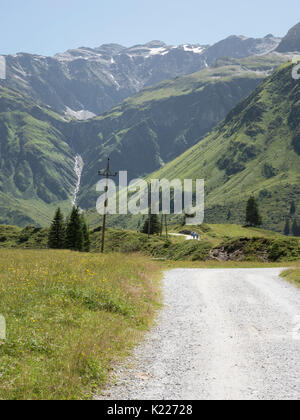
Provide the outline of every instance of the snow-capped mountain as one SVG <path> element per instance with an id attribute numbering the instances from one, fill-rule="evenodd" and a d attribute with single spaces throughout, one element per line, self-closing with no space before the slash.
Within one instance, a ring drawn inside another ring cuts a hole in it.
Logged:
<path id="1" fill-rule="evenodd" d="M 149 86 L 154 85 L 164 80 L 190 74 L 214 64 L 217 59 L 225 56 L 239 58 L 243 58 L 251 55 L 267 53 L 277 48 L 281 40 L 269 35 L 261 39 L 232 36 L 212 46 L 197 44 L 186 44 L 178 46 L 170 46 L 160 41 L 153 41 L 143 45 L 137 45 L 129 48 L 116 44 L 103 45 L 97 48 L 88 48 L 84 47 L 67 51 L 51 57 L 21 53 L 6 57 L 7 67 L 7 79 L 1 85 L 23 92 L 39 103 L 45 104 L 59 112 L 80 119 L 85 119 L 105 112 L 126 98 Z"/>

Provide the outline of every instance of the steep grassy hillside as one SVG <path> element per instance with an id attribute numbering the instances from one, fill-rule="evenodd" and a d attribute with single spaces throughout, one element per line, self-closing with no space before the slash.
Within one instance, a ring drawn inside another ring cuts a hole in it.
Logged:
<path id="1" fill-rule="evenodd" d="M 206 221 L 213 222 L 244 223 L 245 204 L 248 197 L 253 194 L 258 198 L 264 221 L 265 227 L 282 231 L 285 217 L 288 215 L 291 201 L 296 201 L 299 215 L 300 207 L 300 127 L 300 84 L 291 77 L 292 64 L 286 64 L 276 72 L 257 88 L 254 93 L 232 110 L 226 118 L 213 133 L 177 159 L 156 173 L 153 177 L 164 178 L 204 178 L 206 183 Z"/>
<path id="2" fill-rule="evenodd" d="M 106 165 L 106 158 L 110 156 L 114 170 L 127 170 L 131 179 L 137 176 L 142 176 L 158 169 L 166 163 L 178 156 L 201 139 L 218 124 L 235 105 L 247 96 L 276 68 L 287 60 L 286 56 L 276 54 L 267 56 L 247 58 L 240 62 L 228 59 L 220 61 L 216 67 L 203 70 L 192 75 L 164 82 L 155 87 L 144 90 L 135 96 L 130 98 L 107 114 L 86 122 L 75 122 L 68 125 L 68 137 L 72 139 L 73 147 L 81 154 L 86 165 L 83 174 L 80 198 L 80 205 L 84 208 L 94 207 L 96 201 L 95 184 L 98 180 L 97 174 L 99 169 Z"/>
<path id="3" fill-rule="evenodd" d="M 0 87 L 0 218 L 0 222 L 17 224 L 22 226 L 31 223 L 46 224 L 56 204 L 69 201 L 74 189 L 76 181 L 74 171 L 74 153 L 68 144 L 65 136 L 55 127 L 55 123 L 60 122 L 60 117 L 46 109 L 37 106 L 27 98 L 14 91 Z"/>

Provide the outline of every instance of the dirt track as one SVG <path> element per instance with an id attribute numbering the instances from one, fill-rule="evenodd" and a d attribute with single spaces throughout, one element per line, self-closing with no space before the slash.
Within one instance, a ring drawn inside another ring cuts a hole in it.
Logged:
<path id="1" fill-rule="evenodd" d="M 225 270 L 179 269 L 166 273 L 164 283 L 165 306 L 158 320 L 157 326 L 149 333 L 145 342 L 136 349 L 134 356 L 129 362 L 130 368 L 124 366 L 117 371 L 117 384 L 105 392 L 104 399 L 300 399 L 300 330 L 297 326 L 300 322 L 300 291 L 279 278 L 280 269 L 229 269 Z"/>

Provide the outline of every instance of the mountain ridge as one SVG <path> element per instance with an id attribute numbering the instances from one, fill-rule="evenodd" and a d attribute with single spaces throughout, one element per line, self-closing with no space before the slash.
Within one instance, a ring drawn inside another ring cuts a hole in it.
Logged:
<path id="1" fill-rule="evenodd" d="M 28 96 L 41 105 L 50 106 L 54 111 L 81 119 L 102 114 L 142 89 L 176 77 L 191 74 L 215 63 L 216 60 L 226 55 L 238 58 L 243 58 L 256 54 L 268 53 L 278 46 L 280 39 L 273 37 L 258 39 L 232 36 L 212 46 L 197 44 L 167 45 L 161 41 L 151 41 L 143 45 L 137 45 L 128 48 L 117 44 L 105 44 L 96 48 L 84 47 L 73 49 L 50 57 L 25 53 L 20 53 L 6 56 L 7 70 L 7 79 L 0 82 L 2 86 L 20 91 Z"/>

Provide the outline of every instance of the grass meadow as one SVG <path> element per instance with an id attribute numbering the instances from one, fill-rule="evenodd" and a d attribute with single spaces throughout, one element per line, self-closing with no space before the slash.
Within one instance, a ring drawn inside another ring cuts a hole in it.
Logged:
<path id="1" fill-rule="evenodd" d="M 87 399 L 106 382 L 107 376 L 114 365 L 129 354 L 130 349 L 142 338 L 143 334 L 151 324 L 160 301 L 159 284 L 160 266 L 144 256 L 111 254 L 107 255 L 74 253 L 67 251 L 0 250 L 0 313 L 5 317 L 7 325 L 7 340 L 0 342 L 0 399 L 34 399 Z"/>

